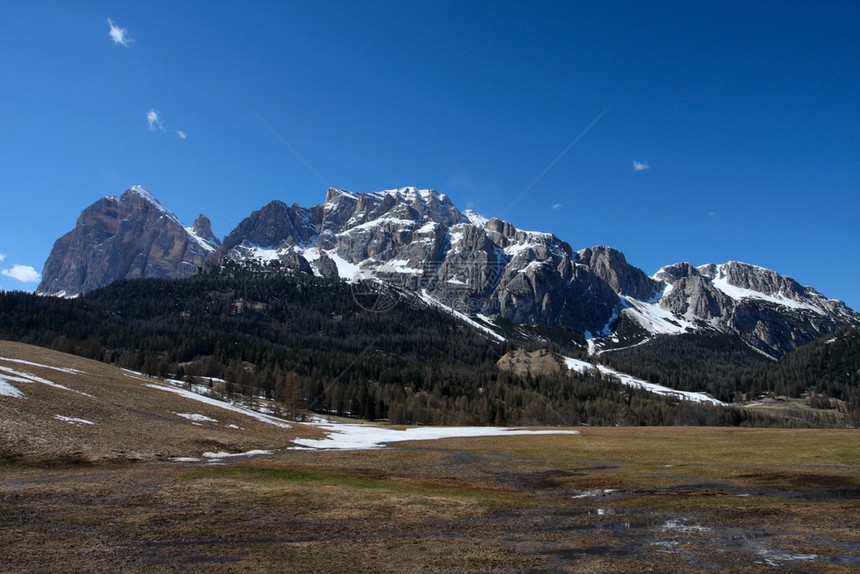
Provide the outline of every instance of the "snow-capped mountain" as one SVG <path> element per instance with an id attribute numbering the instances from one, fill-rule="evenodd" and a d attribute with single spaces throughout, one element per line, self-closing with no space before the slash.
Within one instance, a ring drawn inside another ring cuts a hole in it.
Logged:
<path id="1" fill-rule="evenodd" d="M 324 205 L 307 208 L 275 200 L 245 218 L 218 246 L 205 219 L 188 228 L 143 188 L 134 187 L 119 198 L 104 198 L 83 212 L 76 228 L 58 241 L 46 265 L 39 293 L 76 295 L 125 277 L 186 277 L 207 259 L 213 262 L 278 262 L 306 273 L 358 282 L 367 278 L 379 281 L 494 330 L 505 320 L 518 325 L 561 327 L 592 350 L 636 344 L 654 335 L 715 330 L 739 337 L 760 351 L 775 357 L 843 325 L 860 325 L 860 315 L 843 305 L 772 271 L 738 262 L 696 267 L 686 262 L 665 267 L 652 277 L 627 262 L 622 252 L 602 245 L 577 251 L 553 234 L 519 230 L 508 222 L 458 209 L 445 194 L 410 187 L 366 194 L 329 188 Z"/>
<path id="2" fill-rule="evenodd" d="M 191 227 L 186 226 L 142 186 L 129 188 L 121 197 L 109 196 L 98 200 L 81 213 L 74 229 L 57 240 L 46 263 L 37 293 L 64 296 L 76 296 L 123 278 L 178 278 L 191 276 L 221 244 L 212 233 L 210 221 L 202 213 Z"/>

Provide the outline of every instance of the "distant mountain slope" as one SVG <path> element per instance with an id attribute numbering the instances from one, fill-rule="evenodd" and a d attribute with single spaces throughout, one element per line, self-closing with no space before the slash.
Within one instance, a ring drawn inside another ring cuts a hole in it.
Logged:
<path id="1" fill-rule="evenodd" d="M 610 367 L 648 381 L 684 391 L 704 391 L 724 402 L 733 402 L 754 391 L 751 384 L 752 376 L 761 369 L 773 361 L 735 338 L 715 331 L 699 333 L 686 333 L 674 336 L 659 336 L 640 345 L 601 353 L 599 360 Z"/>
<path id="2" fill-rule="evenodd" d="M 58 241 L 45 267 L 38 293 L 77 295 L 122 278 L 149 277 L 188 278 L 206 261 L 223 265 L 231 263 L 259 265 L 275 262 L 310 275 L 349 281 L 376 280 L 440 306 L 503 334 L 509 325 L 565 330 L 570 340 L 594 353 L 604 349 L 631 346 L 662 334 L 718 332 L 728 334 L 774 359 L 843 326 L 860 326 L 860 315 L 848 307 L 771 270 L 739 262 L 698 266 L 683 262 L 667 266 L 651 277 L 627 262 L 621 251 L 600 245 L 576 251 L 553 234 L 519 230 L 508 222 L 457 209 L 448 197 L 435 191 L 407 188 L 368 193 L 329 189 L 323 205 L 307 208 L 275 200 L 248 216 L 218 246 L 205 220 L 186 228 L 147 191 L 135 186 L 119 198 L 105 198 L 83 212 L 76 228 Z"/>
<path id="3" fill-rule="evenodd" d="M 846 328 L 801 347 L 758 372 L 754 379 L 759 388 L 772 389 L 778 394 L 797 396 L 804 391 L 811 390 L 813 394 L 826 400 L 812 402 L 827 408 L 833 408 L 826 398 L 838 399 L 855 406 L 854 425 L 860 425 L 860 329 L 852 329 Z"/>
<path id="4" fill-rule="evenodd" d="M 824 336 L 785 355 L 777 361 L 769 360 L 728 335 L 716 333 L 658 337 L 642 345 L 604 353 L 599 357 L 603 363 L 621 371 L 655 383 L 686 391 L 704 390 L 723 401 L 753 401 L 762 396 L 806 397 L 808 406 L 825 409 L 842 409 L 847 425 L 860 426 L 860 328 L 842 328 L 835 333 Z"/>

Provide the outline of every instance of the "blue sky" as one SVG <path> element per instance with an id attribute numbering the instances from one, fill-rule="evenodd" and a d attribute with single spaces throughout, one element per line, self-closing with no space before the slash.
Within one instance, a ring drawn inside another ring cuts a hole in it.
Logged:
<path id="1" fill-rule="evenodd" d="M 274 198 L 307 206 L 322 203 L 328 186 L 364 192 L 411 186 L 443 191 L 461 208 L 504 218 L 523 229 L 551 231 L 578 249 L 599 244 L 614 246 L 649 274 L 677 261 L 703 263 L 739 260 L 771 268 L 860 310 L 860 43 L 858 2 L 281 2 L 53 2 L 12 0 L 0 4 L 0 183 L 3 218 L 0 234 L 0 288 L 30 290 L 46 259 L 55 240 L 72 228 L 80 211 L 104 195 L 118 195 L 134 184 L 144 185 L 189 225 L 201 211 L 210 217 L 216 234 L 223 237 L 243 218 Z"/>

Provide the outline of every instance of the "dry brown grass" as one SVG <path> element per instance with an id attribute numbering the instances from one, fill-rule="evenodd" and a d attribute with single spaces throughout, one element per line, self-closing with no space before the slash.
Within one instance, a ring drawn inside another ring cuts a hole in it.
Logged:
<path id="1" fill-rule="evenodd" d="M 164 385 L 157 380 L 130 373 L 105 364 L 40 348 L 0 340 L 0 367 L 23 373 L 44 379 L 66 388 L 35 382 L 11 382 L 26 398 L 0 396 L 0 455 L 8 459 L 32 462 L 61 461 L 91 462 L 105 460 L 156 460 L 174 457 L 198 457 L 205 452 L 240 452 L 286 448 L 295 437 L 321 437 L 319 430 L 298 424 L 289 429 L 280 428 L 239 413 L 229 411 L 149 386 Z M 196 422 L 180 414 L 198 414 L 215 420 Z M 67 422 L 56 417 L 85 420 L 95 424 Z M 23 364 L 14 360 L 22 360 L 45 366 Z M 75 370 L 81 373 L 61 371 L 50 367 Z"/>

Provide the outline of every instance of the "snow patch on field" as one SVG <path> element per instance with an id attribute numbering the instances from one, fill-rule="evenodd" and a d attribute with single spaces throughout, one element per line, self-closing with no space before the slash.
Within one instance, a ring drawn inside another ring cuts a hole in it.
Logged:
<path id="1" fill-rule="evenodd" d="M 270 455 L 274 453 L 274 451 L 268 450 L 252 450 L 247 452 L 241 453 L 213 452 L 207 452 L 203 453 L 202 457 L 212 460 L 219 460 L 227 458 L 247 457 L 263 455 Z"/>
<path id="2" fill-rule="evenodd" d="M 240 406 L 202 395 L 180 388 L 152 383 L 145 383 L 147 387 L 174 393 L 189 399 L 227 410 L 239 413 L 265 423 L 273 425 L 282 428 L 291 428 L 290 424 L 283 420 L 272 416 L 263 414 Z"/>
<path id="3" fill-rule="evenodd" d="M 81 424 L 94 425 L 95 423 L 84 419 L 64 416 L 60 415 L 55 415 L 54 418 L 61 421 L 77 425 Z"/>
<path id="4" fill-rule="evenodd" d="M 592 490 L 587 490 L 577 495 L 572 496 L 573 499 L 577 499 L 597 497 L 607 496 L 608 495 L 618 491 L 618 489 L 594 489 Z"/>
<path id="5" fill-rule="evenodd" d="M 299 450 L 361 450 L 382 448 L 390 443 L 419 440 L 434 440 L 448 438 L 481 437 L 492 436 L 564 434 L 577 435 L 580 431 L 570 430 L 536 430 L 496 427 L 417 427 L 400 430 L 361 424 L 315 423 L 311 425 L 329 432 L 325 439 L 296 439 L 292 442 L 299 446 L 293 448 Z"/>
<path id="6" fill-rule="evenodd" d="M 16 370 L 9 367 L 0 366 L 0 376 L 6 381 L 12 381 L 26 383 L 38 383 L 47 385 L 56 388 L 80 394 L 91 398 L 95 398 L 93 395 L 80 391 L 75 390 L 65 386 L 43 378 L 38 376 Z"/>
<path id="7" fill-rule="evenodd" d="M 201 414 L 188 413 L 184 413 L 172 412 L 176 415 L 187 419 L 196 422 L 218 422 L 217 420 Z"/>
<path id="8" fill-rule="evenodd" d="M 0 357 L 0 360 L 37 367 L 54 370 L 66 373 L 73 374 L 86 374 L 85 372 L 77 369 L 60 367 L 51 366 L 19 359 L 14 359 L 10 358 Z"/>
<path id="9" fill-rule="evenodd" d="M 0 396 L 6 396 L 16 398 L 26 398 L 26 396 L 11 384 L 8 379 L 0 375 Z"/>

